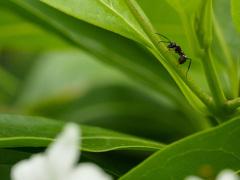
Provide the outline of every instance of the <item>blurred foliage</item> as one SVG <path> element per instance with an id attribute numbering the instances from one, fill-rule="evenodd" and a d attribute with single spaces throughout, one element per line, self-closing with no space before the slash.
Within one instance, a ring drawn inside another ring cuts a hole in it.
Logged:
<path id="1" fill-rule="evenodd" d="M 92 19 L 85 15 L 77 12 L 68 13 L 69 9 L 62 5 L 54 8 L 39 1 L 21 0 L 17 1 L 0 1 L 0 113 L 5 114 L 16 114 L 38 116 L 48 118 L 57 119 L 59 123 L 72 121 L 82 125 L 96 126 L 117 131 L 142 138 L 146 138 L 168 144 L 180 143 L 175 146 L 170 145 L 169 150 L 163 151 L 163 155 L 159 151 L 156 160 L 168 161 L 166 154 L 184 150 L 185 145 L 194 149 L 199 139 L 204 137 L 207 142 L 209 134 L 218 132 L 221 138 L 221 130 L 215 129 L 208 133 L 204 132 L 198 136 L 191 136 L 192 139 L 185 141 L 185 137 L 200 131 L 208 129 L 216 125 L 216 119 L 206 114 L 199 113 L 187 101 L 172 77 L 160 62 L 149 52 L 150 41 L 146 35 L 125 5 L 118 9 L 118 13 L 125 12 L 124 18 L 132 21 L 134 29 L 128 30 L 132 27 L 123 19 L 116 21 L 111 17 L 109 22 Z M 238 71 L 240 39 L 232 21 L 231 14 L 230 1 L 220 0 L 213 0 L 212 8 L 213 16 L 213 27 L 211 51 L 218 76 L 225 95 L 230 100 L 238 97 L 239 93 Z M 184 51 L 193 61 L 189 74 L 205 93 L 211 94 L 208 85 L 201 63 L 201 59 L 194 51 L 197 46 L 190 42 L 192 36 L 186 33 L 187 28 L 178 13 L 168 1 L 144 0 L 138 0 L 138 10 L 146 15 L 145 20 L 151 22 L 153 29 L 181 45 Z M 84 158 L 80 161 L 94 161 L 117 178 L 121 176 L 153 153 L 141 151 L 137 149 L 131 150 L 118 151 L 101 153 L 83 152 Z M 11 166 L 19 160 L 24 159 L 33 153 L 30 148 L 7 148 L 1 145 L 0 155 L 7 157 L 0 161 L 0 172 L 7 180 Z M 141 169 L 141 168 L 123 178 L 135 178 Z M 141 167 L 151 168 L 156 165 L 150 161 Z M 214 140 L 210 139 L 206 144 L 202 143 L 202 146 L 212 146 L 209 142 Z M 215 169 L 219 171 L 224 167 L 220 165 Z M 232 168 L 236 170 L 240 167 L 234 164 Z M 225 131 L 232 125 L 221 128 Z M 184 173 L 193 173 L 195 165 L 192 170 Z M 33 151 L 43 151 L 36 147 Z M 43 0 L 50 4 L 56 2 Z M 178 58 L 176 54 L 172 52 L 173 57 Z M 13 116 L 12 120 L 16 120 L 18 116 Z M 21 115 L 20 119 L 29 119 Z M 90 133 L 96 130 L 90 128 Z M 204 8 L 198 10 L 200 14 Z M 217 145 L 213 148 L 222 148 Z M 39 120 L 33 118 L 35 123 Z M 184 63 L 183 68 L 188 68 Z M 183 141 L 183 146 L 178 140 Z M 188 8 L 194 5 L 189 4 Z M 139 34 L 134 32 L 139 30 Z M 184 162 L 182 158 L 179 162 Z"/>
<path id="2" fill-rule="evenodd" d="M 74 121 L 82 124 L 98 126 L 160 141 L 168 143 L 195 132 L 200 128 L 192 124 L 192 128 L 188 128 L 192 122 L 176 106 L 172 101 L 162 95 L 151 90 L 140 83 L 136 82 L 117 70 L 98 62 L 96 57 L 83 50 L 76 49 L 75 44 L 70 43 L 59 38 L 52 28 L 43 29 L 30 21 L 24 19 L 25 15 L 18 10 L 20 14 L 14 12 L 9 9 L 1 7 L 0 41 L 1 45 L 1 54 L 0 58 L 1 70 L 1 93 L 1 102 L 0 109 L 2 113 L 27 114 L 35 115 L 53 118 L 65 121 Z M 103 154 L 96 155 L 92 153 L 88 155 L 87 161 L 92 161 L 99 164 L 108 170 L 115 167 L 111 172 L 120 176 L 152 153 L 128 152 L 123 151 L 116 154 L 119 158 L 118 163 L 107 158 L 117 156 L 110 152 Z M 27 149 L 8 150 L 2 149 L 1 156 L 12 157 L 11 152 L 15 151 L 17 159 L 13 157 L 14 163 L 7 160 L 1 163 L 0 172 L 6 175 L 6 180 L 9 175 L 9 167 L 21 159 L 27 158 L 29 156 L 18 156 L 19 153 L 25 153 Z M 119 164 L 121 159 L 127 158 L 132 159 L 126 163 Z M 139 50 L 144 51 L 139 45 L 133 43 Z M 116 48 L 122 49 L 122 45 L 116 43 Z M 101 164 L 105 162 L 104 166 Z"/>
<path id="3" fill-rule="evenodd" d="M 16 88 L 14 96 L 9 98 L 9 105 L 2 104 L 2 112 L 11 112 L 38 115 L 82 123 L 101 126 L 137 135 L 164 141 L 165 142 L 170 142 L 192 133 L 197 130 L 187 127 L 191 121 L 167 98 L 158 93 L 153 92 L 140 84 L 133 81 L 128 78 L 120 72 L 108 66 L 95 62 L 97 59 L 88 53 L 79 50 L 56 37 L 51 31 L 46 31 L 27 21 L 5 8 L 5 16 L 9 17 L 9 21 L 4 23 L 12 26 L 19 24 L 25 24 L 32 27 L 30 42 L 20 36 L 30 35 L 26 32 L 21 32 L 12 34 L 12 39 L 19 38 L 25 41 L 20 44 L 26 45 L 20 47 L 14 42 L 11 44 L 3 43 L 1 62 L 4 71 L 12 78 L 16 79 Z M 145 129 L 145 125 L 146 119 L 149 123 L 149 130 Z M 40 38 L 44 44 L 39 43 L 39 41 L 31 38 L 33 36 L 36 38 Z M 138 126 L 134 127 L 137 122 Z M 122 48 L 119 44 L 118 48 Z"/>

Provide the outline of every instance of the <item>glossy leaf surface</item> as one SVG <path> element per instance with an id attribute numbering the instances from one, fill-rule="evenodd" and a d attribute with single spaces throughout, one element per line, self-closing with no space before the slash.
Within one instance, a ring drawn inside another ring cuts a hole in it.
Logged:
<path id="1" fill-rule="evenodd" d="M 0 148 L 15 147 L 46 147 L 54 138 L 61 130 L 64 123 L 59 121 L 49 120 L 49 119 L 17 115 L 0 115 Z M 81 125 L 82 133 L 82 149 L 86 151 L 96 152 L 100 152 L 119 149 L 159 150 L 165 146 L 163 144 L 141 139 L 107 130 L 100 128 L 90 127 Z"/>
<path id="2" fill-rule="evenodd" d="M 202 132 L 188 137 L 170 145 L 161 151 L 156 153 L 149 158 L 131 171 L 121 178 L 121 180 L 140 179 L 140 180 L 147 179 L 157 180 L 158 179 L 170 179 L 174 180 L 183 179 L 189 175 L 195 175 L 202 176 L 205 174 L 197 174 L 205 168 L 209 170 L 210 169 L 213 176 L 217 173 L 223 169 L 229 168 L 237 171 L 240 167 L 240 141 L 239 137 L 240 129 L 240 117 L 233 120 L 220 126 L 207 131 Z"/>

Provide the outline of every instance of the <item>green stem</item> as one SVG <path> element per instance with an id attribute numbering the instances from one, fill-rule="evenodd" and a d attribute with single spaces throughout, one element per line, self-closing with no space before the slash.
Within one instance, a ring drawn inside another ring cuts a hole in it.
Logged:
<path id="1" fill-rule="evenodd" d="M 234 110 L 240 107 L 240 97 L 237 98 L 233 100 L 229 101 L 228 100 L 228 105 L 229 109 Z"/>
<path id="2" fill-rule="evenodd" d="M 208 84 L 210 90 L 212 95 L 213 101 L 215 108 L 218 111 L 222 111 L 223 109 L 226 105 L 226 99 L 224 93 L 220 84 L 219 78 L 218 78 L 215 67 L 213 63 L 211 55 L 210 48 L 208 48 L 205 52 L 205 54 L 201 62 L 202 62 L 203 68 L 204 69 Z"/>
<path id="3" fill-rule="evenodd" d="M 149 38 L 152 42 L 154 46 L 152 50 L 156 52 L 153 54 L 159 54 L 159 56 L 163 56 L 163 57 L 168 60 L 162 63 L 165 63 L 163 64 L 168 70 L 173 68 L 176 73 L 191 91 L 208 107 L 212 107 L 212 103 L 211 99 L 208 94 L 207 94 L 196 84 L 193 81 L 190 77 L 186 77 L 186 72 L 181 68 L 177 66 L 179 64 L 178 63 L 175 57 L 169 53 L 165 53 L 167 49 L 166 48 L 162 43 L 157 43 L 159 42 L 159 38 L 152 30 L 144 20 L 138 12 L 130 1 L 131 0 L 125 0 L 127 4 L 132 12 L 134 16 L 143 29 L 146 34 L 147 34 Z"/>

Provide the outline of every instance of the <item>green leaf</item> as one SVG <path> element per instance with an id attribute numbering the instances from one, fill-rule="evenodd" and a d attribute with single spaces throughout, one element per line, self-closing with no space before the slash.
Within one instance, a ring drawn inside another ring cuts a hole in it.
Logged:
<path id="1" fill-rule="evenodd" d="M 103 62 L 119 69 L 142 85 L 144 89 L 148 88 L 156 91 L 158 95 L 163 94 L 171 100 L 177 107 L 181 106 L 186 111 L 181 111 L 190 117 L 195 123 L 198 116 L 191 110 L 174 82 L 162 65 L 152 56 L 142 48 L 131 41 L 116 34 L 91 25 L 67 15 L 38 1 L 26 0 L 13 1 L 24 9 L 28 11 L 27 18 L 36 17 L 32 20 L 35 24 L 36 22 L 49 29 L 55 28 L 53 29 L 63 37 L 69 40 L 77 46 L 86 50 Z M 18 8 L 14 7 L 13 10 L 18 12 Z M 20 12 L 21 15 L 25 13 Z"/>
<path id="2" fill-rule="evenodd" d="M 240 35 L 240 22 L 239 18 L 240 14 L 240 1 L 236 0 L 231 0 L 231 6 L 232 18 L 236 29 L 239 35 Z"/>
<path id="3" fill-rule="evenodd" d="M 194 175 L 203 176 L 203 174 L 197 174 L 203 170 L 206 166 L 208 170 L 210 169 L 213 176 L 223 169 L 229 168 L 235 170 L 240 170 L 240 141 L 239 137 L 240 129 L 240 118 L 238 117 L 231 121 L 213 129 L 196 134 L 181 140 L 168 146 L 161 151 L 156 153 L 122 177 L 121 180 L 136 179 L 140 180 L 143 179 L 149 179 L 153 180 L 155 179 L 176 180 L 183 179 L 189 175 Z"/>
<path id="4" fill-rule="evenodd" d="M 114 32 L 129 38 L 151 47 L 151 43 L 149 39 L 144 32 L 141 27 L 135 19 L 124 2 L 125 1 L 119 0 L 80 0 L 82 1 L 76 0 L 71 0 L 67 1 L 63 0 L 40 0 L 43 2 L 70 15 L 85 21 L 103 28 Z"/>
<path id="5" fill-rule="evenodd" d="M 53 141 L 55 136 L 60 132 L 64 124 L 63 122 L 42 118 L 26 116 L 18 115 L 0 115 L 0 148 L 13 147 L 46 147 L 49 143 Z M 82 150 L 86 151 L 95 152 L 100 152 L 112 150 L 121 150 L 125 149 L 142 150 L 146 150 L 155 151 L 163 148 L 165 146 L 159 143 L 123 134 L 100 128 L 81 125 L 82 135 Z"/>
<path id="6" fill-rule="evenodd" d="M 103 62 L 115 67 L 119 69 L 131 77 L 143 83 L 147 86 L 157 90 L 159 92 L 173 96 L 171 99 L 177 102 L 182 102 L 179 98 L 183 100 L 180 92 L 176 90 L 176 86 L 167 72 L 156 59 L 130 40 L 111 32 L 102 29 L 79 20 L 65 14 L 38 1 L 26 0 L 20 0 L 20 1 L 13 2 L 17 4 L 25 10 L 28 10 L 27 18 L 31 17 L 35 17 L 32 21 L 39 23 L 44 27 L 50 29 L 54 28 L 62 37 L 66 38 L 79 47 L 89 52 Z M 18 12 L 17 7 L 9 7 Z M 21 10 L 19 13 L 23 14 Z"/>

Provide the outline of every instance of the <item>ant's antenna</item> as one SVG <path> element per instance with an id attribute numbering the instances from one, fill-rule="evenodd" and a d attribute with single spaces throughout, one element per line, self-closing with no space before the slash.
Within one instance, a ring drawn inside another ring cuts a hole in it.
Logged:
<path id="1" fill-rule="evenodd" d="M 163 37 L 169 41 L 168 43 L 172 42 L 171 41 L 170 39 L 165 36 L 158 33 L 154 33 Z M 165 41 L 160 41 L 163 42 Z"/>

